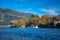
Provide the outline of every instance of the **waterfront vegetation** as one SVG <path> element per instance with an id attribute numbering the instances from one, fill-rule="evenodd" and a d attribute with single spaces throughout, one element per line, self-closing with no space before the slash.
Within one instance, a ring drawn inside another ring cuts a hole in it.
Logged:
<path id="1" fill-rule="evenodd" d="M 40 27 L 43 28 L 60 28 L 60 15 L 55 16 L 43 15 L 43 16 L 31 15 L 31 17 L 29 18 L 22 18 L 19 20 L 12 20 L 12 23 L 11 24 L 17 27 L 21 27 L 24 28 L 33 26 L 36 27 L 36 26 L 40 28 Z"/>
<path id="2" fill-rule="evenodd" d="M 15 11 L 16 10 L 6 9 L 0 8 L 0 27 L 3 27 L 1 26 L 5 27 L 6 25 L 6 27 L 10 27 L 10 26 L 14 28 L 14 27 L 18 27 L 19 28 L 20 27 L 25 28 L 29 27 L 36 28 L 60 28 L 60 14 L 58 15 L 48 15 L 50 14 L 40 16 L 39 14 L 39 16 L 34 14 L 35 13 L 27 13 Z M 7 25 L 8 25 L 9 26 L 7 26 Z"/>

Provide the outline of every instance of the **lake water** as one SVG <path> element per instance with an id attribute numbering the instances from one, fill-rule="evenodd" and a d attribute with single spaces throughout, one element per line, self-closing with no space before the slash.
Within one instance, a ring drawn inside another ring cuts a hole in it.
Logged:
<path id="1" fill-rule="evenodd" d="M 37 28 L 39 29 L 31 28 L 0 28 L 0 40 L 60 40 L 60 29 L 47 28 Z"/>

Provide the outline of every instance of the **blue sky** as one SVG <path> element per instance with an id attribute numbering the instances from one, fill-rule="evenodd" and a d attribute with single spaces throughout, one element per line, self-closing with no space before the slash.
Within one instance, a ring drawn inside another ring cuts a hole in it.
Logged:
<path id="1" fill-rule="evenodd" d="M 0 0 L 0 8 L 7 8 L 19 11 L 24 12 L 31 13 L 39 15 L 46 15 L 44 14 L 55 15 L 60 14 L 60 0 Z"/>

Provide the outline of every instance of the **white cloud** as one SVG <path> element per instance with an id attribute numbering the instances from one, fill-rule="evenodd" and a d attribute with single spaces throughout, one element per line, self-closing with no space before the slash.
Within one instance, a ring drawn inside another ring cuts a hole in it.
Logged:
<path id="1" fill-rule="evenodd" d="M 57 15 L 59 13 L 55 12 L 58 10 L 54 9 L 40 9 L 40 11 L 44 12 L 50 15 Z"/>

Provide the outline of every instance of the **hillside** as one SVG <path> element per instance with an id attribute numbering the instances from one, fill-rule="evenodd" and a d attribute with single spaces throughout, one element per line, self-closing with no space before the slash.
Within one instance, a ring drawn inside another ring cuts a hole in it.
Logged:
<path id="1" fill-rule="evenodd" d="M 14 16 L 18 16 L 16 17 L 20 16 L 25 17 L 30 17 L 31 15 L 31 13 L 26 13 L 17 11 L 10 9 L 6 9 L 0 8 L 0 13 L 6 14 Z"/>
<path id="2" fill-rule="evenodd" d="M 17 20 L 21 18 L 25 18 L 24 17 L 28 18 L 33 14 L 29 13 L 20 12 L 10 9 L 8 9 L 0 8 L 0 25 L 1 23 L 2 22 L 7 23 L 11 21 L 12 20 Z"/>

